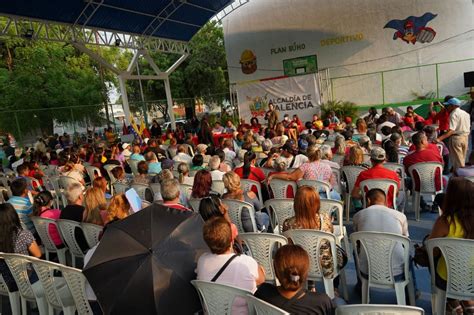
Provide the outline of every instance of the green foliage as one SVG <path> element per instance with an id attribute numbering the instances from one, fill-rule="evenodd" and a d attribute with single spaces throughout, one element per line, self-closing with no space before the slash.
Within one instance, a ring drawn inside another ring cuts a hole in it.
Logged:
<path id="1" fill-rule="evenodd" d="M 343 119 L 346 117 L 350 117 L 354 120 L 359 117 L 358 116 L 358 109 L 356 104 L 351 102 L 345 101 L 330 101 L 321 105 L 321 110 L 323 119 L 324 117 L 325 119 L 330 111 L 334 111 L 335 112 L 337 117 Z"/>
<path id="2" fill-rule="evenodd" d="M 52 110 L 47 109 L 52 108 L 95 104 L 102 103 L 101 83 L 92 62 L 86 55 L 78 54 L 72 46 L 55 43 L 37 42 L 27 43 L 13 47 L 3 46 L 2 55 L 4 61 L 0 65 L 0 108 L 5 114 L 0 116 L 0 125 L 2 129 L 15 132 L 17 131 L 15 119 L 11 118 L 16 115 L 8 110 L 28 110 L 28 112 L 20 112 L 16 114 L 20 124 L 20 130 L 24 133 L 40 129 L 44 132 L 51 133 L 53 126 L 53 119 L 64 122 L 73 120 L 69 109 Z M 89 108 L 85 110 L 75 110 L 73 114 L 75 120 L 91 119 L 97 120 L 99 108 Z"/>

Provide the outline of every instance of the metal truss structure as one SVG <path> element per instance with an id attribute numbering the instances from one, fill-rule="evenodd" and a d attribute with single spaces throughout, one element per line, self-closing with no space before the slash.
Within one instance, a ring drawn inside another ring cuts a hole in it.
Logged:
<path id="1" fill-rule="evenodd" d="M 56 42 L 79 43 L 89 45 L 108 47 L 117 47 L 136 50 L 139 49 L 146 49 L 150 51 L 155 51 L 168 53 L 185 54 L 190 52 L 189 45 L 185 42 L 177 41 L 148 36 L 144 36 L 109 30 L 89 28 L 83 25 L 76 24 L 72 25 L 53 22 L 29 19 L 13 16 L 3 16 L 5 23 L 0 23 L 0 36 L 5 36 L 20 37 L 35 40 L 43 40 Z"/>
<path id="2" fill-rule="evenodd" d="M 236 0 L 219 12 L 217 13 L 215 17 L 216 17 L 218 21 L 221 21 L 227 16 L 240 7 L 244 5 L 250 1 L 251 0 Z"/>

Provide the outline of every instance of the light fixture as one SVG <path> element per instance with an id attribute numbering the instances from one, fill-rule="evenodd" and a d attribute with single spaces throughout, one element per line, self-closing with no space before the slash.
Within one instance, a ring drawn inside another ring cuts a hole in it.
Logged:
<path id="1" fill-rule="evenodd" d="M 121 45 L 122 42 L 120 38 L 117 38 L 115 41 L 115 46 L 117 46 L 117 47 Z"/>
<path id="2" fill-rule="evenodd" d="M 29 29 L 25 30 L 25 31 L 23 35 L 24 38 L 30 39 L 32 38 L 34 34 L 34 30 L 32 29 Z"/>

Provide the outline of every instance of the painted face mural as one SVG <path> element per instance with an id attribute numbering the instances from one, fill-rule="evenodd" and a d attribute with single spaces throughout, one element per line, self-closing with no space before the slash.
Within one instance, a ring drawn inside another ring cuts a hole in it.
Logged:
<path id="1" fill-rule="evenodd" d="M 256 56 L 253 51 L 247 49 L 242 52 L 240 60 L 241 67 L 242 73 L 246 74 L 250 74 L 254 73 L 257 69 L 257 63 Z"/>

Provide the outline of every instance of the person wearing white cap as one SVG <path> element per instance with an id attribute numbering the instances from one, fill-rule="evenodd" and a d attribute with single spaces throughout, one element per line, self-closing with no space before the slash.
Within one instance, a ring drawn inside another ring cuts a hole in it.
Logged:
<path id="1" fill-rule="evenodd" d="M 122 144 L 122 149 L 123 149 L 122 153 L 125 158 L 126 159 L 130 158 L 131 154 L 132 154 L 130 150 L 129 151 L 130 145 L 131 144 L 125 143 Z"/>
<path id="2" fill-rule="evenodd" d="M 206 153 L 208 146 L 205 144 L 201 144 L 203 143 L 196 145 L 196 154 L 201 154 L 203 157 L 203 162 L 204 164 L 208 164 L 211 157 L 210 155 L 206 155 Z"/>
<path id="3" fill-rule="evenodd" d="M 452 170 L 454 173 L 457 169 L 465 166 L 465 162 L 468 149 L 468 141 L 470 130 L 470 115 L 460 108 L 461 103 L 459 99 L 455 98 L 452 98 L 443 103 L 450 114 L 449 119 L 449 128 L 447 132 L 436 139 L 437 143 L 449 138 L 449 155 L 452 166 Z"/>

